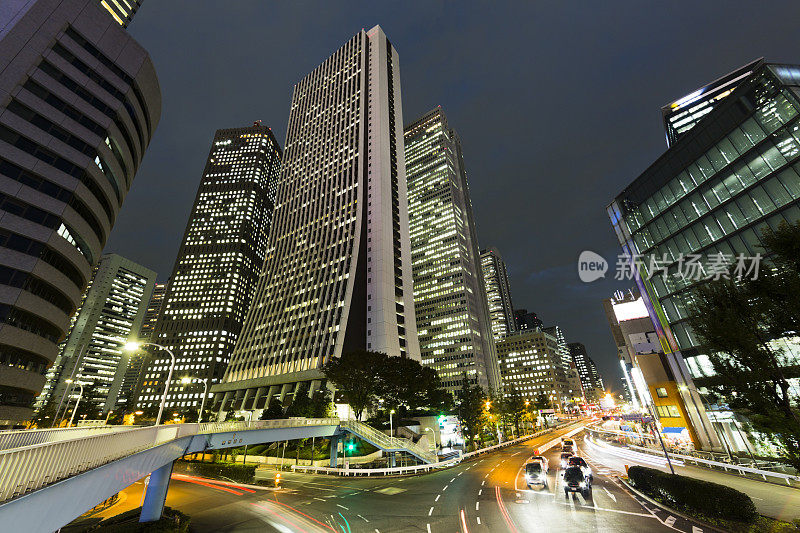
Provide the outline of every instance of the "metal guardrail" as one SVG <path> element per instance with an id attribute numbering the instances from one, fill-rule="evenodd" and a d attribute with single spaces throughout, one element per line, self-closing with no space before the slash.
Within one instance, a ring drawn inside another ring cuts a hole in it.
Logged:
<path id="1" fill-rule="evenodd" d="M 706 459 L 693 455 L 669 453 L 669 458 L 685 463 L 693 463 L 698 466 L 735 472 L 742 476 L 749 474 L 760 476 L 766 481 L 768 477 L 772 477 L 784 480 L 790 487 L 793 481 L 800 482 L 800 476 L 771 471 L 737 464 Z M 625 447 L 637 453 L 645 453 L 651 456 L 658 457 L 666 461 L 665 455 L 663 451 L 643 447 L 634 445 L 629 445 Z M 590 432 L 598 434 L 609 432 L 606 430 L 599 430 L 595 428 L 588 428 Z"/>
<path id="2" fill-rule="evenodd" d="M 429 450 L 415 443 L 408 439 L 397 438 L 389 436 L 365 424 L 355 420 L 340 420 L 340 427 L 371 441 L 379 447 L 385 450 L 394 451 L 406 451 L 429 463 L 434 463 L 438 462 L 438 457 Z"/>
<path id="3" fill-rule="evenodd" d="M 46 443 L 77 439 L 102 434 L 131 430 L 140 426 L 80 426 L 82 427 L 37 429 L 5 431 L 0 431 L 0 450 L 6 450 Z"/>

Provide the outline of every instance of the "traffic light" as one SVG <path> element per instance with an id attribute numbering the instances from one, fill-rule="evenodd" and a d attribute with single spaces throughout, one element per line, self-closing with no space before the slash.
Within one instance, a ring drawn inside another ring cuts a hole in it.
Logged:
<path id="1" fill-rule="evenodd" d="M 350 451 L 354 451 L 355 449 L 355 443 L 351 441 L 347 445 L 347 450 Z"/>

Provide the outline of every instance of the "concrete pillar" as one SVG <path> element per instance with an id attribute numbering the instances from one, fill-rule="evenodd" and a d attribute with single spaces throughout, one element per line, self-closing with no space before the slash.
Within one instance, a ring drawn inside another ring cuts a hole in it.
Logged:
<path id="1" fill-rule="evenodd" d="M 394 452 L 389 452 L 389 467 L 392 468 L 396 467 L 396 453 Z"/>
<path id="2" fill-rule="evenodd" d="M 139 522 L 150 522 L 159 520 L 161 518 L 173 467 L 173 461 L 150 473 L 149 483 L 147 484 L 145 496 L 141 512 Z"/>
<path id="3" fill-rule="evenodd" d="M 243 396 L 242 403 L 240 407 L 241 410 L 251 410 L 247 404 L 250 398 L 252 393 L 252 389 L 246 389 Z"/>
<path id="4" fill-rule="evenodd" d="M 336 468 L 337 464 L 338 454 L 338 446 L 341 438 L 337 435 L 333 435 L 330 440 L 330 468 Z"/>

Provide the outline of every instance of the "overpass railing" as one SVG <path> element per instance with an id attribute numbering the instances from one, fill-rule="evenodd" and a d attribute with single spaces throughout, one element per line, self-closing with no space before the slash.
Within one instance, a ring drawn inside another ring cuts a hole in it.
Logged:
<path id="1" fill-rule="evenodd" d="M 365 424 L 355 420 L 341 420 L 339 425 L 343 428 L 371 442 L 378 447 L 385 450 L 396 451 L 406 451 L 429 463 L 436 463 L 438 460 L 437 456 L 428 449 L 408 439 L 402 439 L 389 436 Z"/>
<path id="2" fill-rule="evenodd" d="M 58 428 L 0 431 L 0 450 L 6 450 L 34 445 L 82 438 L 86 437 L 122 431 L 126 431 L 138 428 L 140 426 L 107 426 L 86 426 L 67 428 Z"/>

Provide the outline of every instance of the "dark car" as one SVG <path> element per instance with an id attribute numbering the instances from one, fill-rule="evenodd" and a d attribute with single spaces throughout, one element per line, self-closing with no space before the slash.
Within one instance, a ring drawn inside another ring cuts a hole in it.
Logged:
<path id="1" fill-rule="evenodd" d="M 534 484 L 542 484 L 545 488 L 547 485 L 547 477 L 545 471 L 541 462 L 535 461 L 525 463 L 525 479 L 529 489 Z"/>
<path id="2" fill-rule="evenodd" d="M 568 466 L 568 459 L 573 456 L 571 452 L 562 452 L 560 455 L 560 462 L 561 468 L 567 468 Z"/>
<path id="3" fill-rule="evenodd" d="M 566 469 L 564 473 L 564 486 L 565 496 L 572 492 L 580 492 L 584 498 L 588 498 L 591 493 L 591 479 L 585 476 L 582 469 L 577 466 L 571 466 Z"/>
<path id="4" fill-rule="evenodd" d="M 584 475 L 588 477 L 590 481 L 593 480 L 593 475 L 592 471 L 590 467 L 582 457 L 576 456 L 572 456 L 567 459 L 567 465 L 571 467 L 573 466 L 580 467 L 584 473 Z"/>

